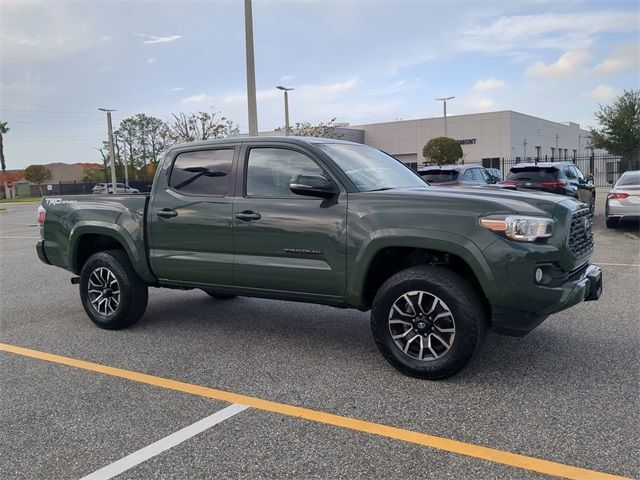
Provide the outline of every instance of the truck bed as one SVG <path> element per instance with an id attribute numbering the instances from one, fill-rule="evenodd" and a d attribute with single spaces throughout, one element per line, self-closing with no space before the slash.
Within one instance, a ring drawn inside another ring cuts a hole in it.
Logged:
<path id="1" fill-rule="evenodd" d="M 136 194 L 134 195 L 92 195 L 44 197 L 41 205 L 47 212 L 42 234 L 43 239 L 41 250 L 48 263 L 79 273 L 75 267 L 77 255 L 82 255 L 83 250 L 90 249 L 93 243 L 115 241 L 123 245 L 132 260 L 135 269 L 146 279 L 150 276 L 147 259 L 147 247 L 145 242 L 146 212 L 150 194 Z"/>

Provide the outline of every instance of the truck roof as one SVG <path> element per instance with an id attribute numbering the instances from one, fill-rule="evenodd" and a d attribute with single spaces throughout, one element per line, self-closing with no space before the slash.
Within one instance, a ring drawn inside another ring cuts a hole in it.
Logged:
<path id="1" fill-rule="evenodd" d="M 363 145 L 359 143 L 330 138 L 317 137 L 283 136 L 233 136 L 219 139 L 191 142 L 184 142 L 172 146 L 166 150 L 171 150 L 177 148 L 182 148 L 186 146 L 203 146 L 225 144 L 234 144 L 247 142 L 256 143 L 269 143 L 273 142 L 297 144 L 298 145 L 326 143 L 340 144 Z"/>

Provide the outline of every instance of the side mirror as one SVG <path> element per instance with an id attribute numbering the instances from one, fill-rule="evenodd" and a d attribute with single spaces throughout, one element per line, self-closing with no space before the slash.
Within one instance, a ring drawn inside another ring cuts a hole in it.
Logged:
<path id="1" fill-rule="evenodd" d="M 594 182 L 594 176 L 590 174 L 586 178 L 587 182 L 592 183 Z"/>
<path id="2" fill-rule="evenodd" d="M 330 198 L 334 196 L 339 192 L 333 181 L 330 180 L 321 175 L 312 174 L 293 175 L 290 182 L 290 189 L 293 193 L 298 195 L 325 198 Z"/>

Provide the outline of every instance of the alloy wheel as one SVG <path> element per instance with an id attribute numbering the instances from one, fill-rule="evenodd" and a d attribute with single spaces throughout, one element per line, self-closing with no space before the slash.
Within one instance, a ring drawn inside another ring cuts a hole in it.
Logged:
<path id="1" fill-rule="evenodd" d="M 426 291 L 411 291 L 400 296 L 394 303 L 390 310 L 388 318 L 389 330 L 396 345 L 403 353 L 414 359 L 422 361 L 432 361 L 442 357 L 450 350 L 455 338 L 455 321 L 450 309 L 440 298 Z"/>
<path id="2" fill-rule="evenodd" d="M 88 291 L 89 299 L 92 306 L 98 314 L 105 316 L 109 316 L 114 314 L 120 304 L 120 286 L 114 273 L 106 267 L 97 267 L 91 274 L 89 278 Z"/>

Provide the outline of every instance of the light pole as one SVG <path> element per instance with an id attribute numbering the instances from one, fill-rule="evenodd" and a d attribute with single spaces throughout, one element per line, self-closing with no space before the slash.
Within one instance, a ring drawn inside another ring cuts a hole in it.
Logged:
<path id="1" fill-rule="evenodd" d="M 116 186 L 117 178 L 116 180 L 115 158 L 112 125 L 111 112 L 117 111 L 113 109 L 100 108 L 97 110 L 102 111 L 107 113 L 108 137 L 109 152 L 111 165 L 112 193 L 115 195 L 117 191 Z"/>
<path id="2" fill-rule="evenodd" d="M 254 52 L 253 37 L 252 14 L 252 7 L 251 0 L 244 0 L 245 20 L 245 32 L 246 54 L 247 82 L 248 112 L 249 134 L 253 136 L 258 136 L 257 115 L 256 93 L 255 78 Z"/>
<path id="3" fill-rule="evenodd" d="M 285 136 L 288 136 L 290 127 L 289 126 L 289 119 L 288 96 L 288 91 L 291 91 L 295 89 L 293 88 L 289 88 L 282 86 L 277 86 L 276 88 L 284 92 L 284 96 L 285 118 Z"/>
<path id="4" fill-rule="evenodd" d="M 524 137 L 523 142 L 523 156 L 525 162 L 527 158 L 526 153 L 527 141 L 526 137 Z"/>
<path id="5" fill-rule="evenodd" d="M 451 97 L 437 98 L 434 100 L 439 101 L 443 101 L 444 119 L 444 129 L 445 133 L 444 136 L 448 138 L 447 127 L 447 108 L 446 110 L 447 100 L 455 99 L 455 96 L 449 96 Z"/>

